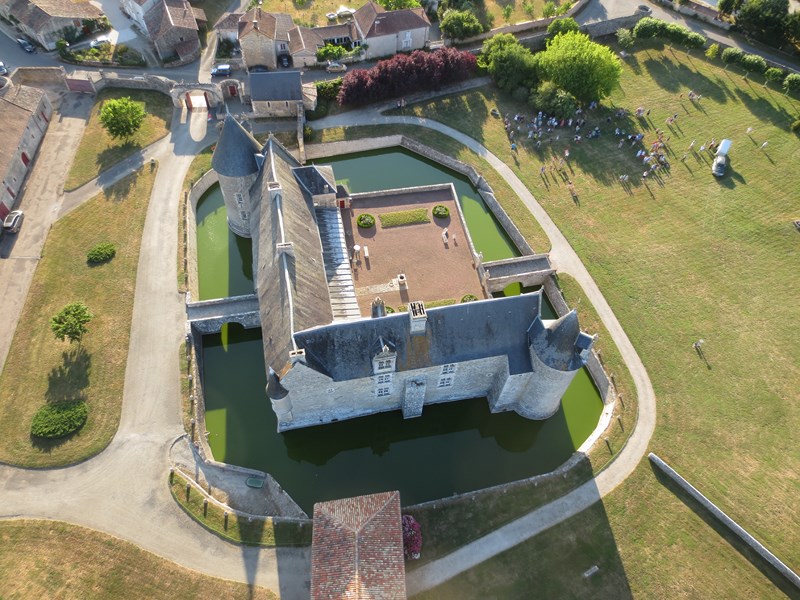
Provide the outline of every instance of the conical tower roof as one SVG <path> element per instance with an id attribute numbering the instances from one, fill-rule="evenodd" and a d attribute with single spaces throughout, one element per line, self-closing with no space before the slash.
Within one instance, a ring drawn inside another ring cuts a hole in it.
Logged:
<path id="1" fill-rule="evenodd" d="M 582 364 L 579 354 L 576 348 L 576 342 L 581 332 L 577 312 L 573 310 L 556 320 L 547 322 L 537 319 L 540 324 L 534 323 L 532 330 L 532 344 L 540 360 L 552 368 L 564 371 L 573 370 Z"/>
<path id="2" fill-rule="evenodd" d="M 224 120 L 220 136 L 212 157 L 212 167 L 219 175 L 231 177 L 240 177 L 254 174 L 258 172 L 259 168 L 255 155 L 261 153 L 261 147 L 256 139 L 229 113 Z"/>

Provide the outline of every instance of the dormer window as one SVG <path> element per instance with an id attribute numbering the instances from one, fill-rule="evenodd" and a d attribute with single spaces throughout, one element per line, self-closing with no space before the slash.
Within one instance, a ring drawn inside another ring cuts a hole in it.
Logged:
<path id="1" fill-rule="evenodd" d="M 390 350 L 388 346 L 384 344 L 381 349 L 381 350 L 377 355 L 373 357 L 373 372 L 375 375 L 389 373 L 389 374 L 395 371 L 396 363 L 396 353 Z"/>

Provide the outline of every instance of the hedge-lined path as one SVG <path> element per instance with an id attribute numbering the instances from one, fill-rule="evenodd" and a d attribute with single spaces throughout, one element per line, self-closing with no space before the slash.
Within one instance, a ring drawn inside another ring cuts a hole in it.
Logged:
<path id="1" fill-rule="evenodd" d="M 625 446 L 608 466 L 596 477 L 565 496 L 504 526 L 499 529 L 468 544 L 456 551 L 408 573 L 407 578 L 408 594 L 412 595 L 432 588 L 500 553 L 579 513 L 620 485 L 633 471 L 644 456 L 655 428 L 656 418 L 655 395 L 647 372 L 636 351 L 594 280 L 567 240 L 546 212 L 516 175 L 503 161 L 474 139 L 437 121 L 411 116 L 386 117 L 380 114 L 379 107 L 362 109 L 324 118 L 311 124 L 316 129 L 334 127 L 387 124 L 417 125 L 435 130 L 458 141 L 486 160 L 506 181 L 523 201 L 546 233 L 551 243 L 550 260 L 558 270 L 575 278 L 593 305 L 619 350 L 635 383 L 639 408 L 635 427 Z"/>

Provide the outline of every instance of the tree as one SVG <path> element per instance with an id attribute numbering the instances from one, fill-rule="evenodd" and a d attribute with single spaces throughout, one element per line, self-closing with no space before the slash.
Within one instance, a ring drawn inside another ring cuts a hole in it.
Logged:
<path id="1" fill-rule="evenodd" d="M 536 55 L 538 70 L 542 79 L 551 81 L 583 102 L 598 100 L 607 95 L 617 86 L 622 69 L 620 61 L 608 47 L 592 42 L 587 35 L 579 32 L 567 32 L 550 40 L 546 50 Z"/>
<path id="2" fill-rule="evenodd" d="M 579 31 L 580 27 L 578 23 L 572 17 L 566 17 L 564 18 L 558 18 L 551 22 L 547 29 L 547 33 L 552 37 L 571 31 Z"/>
<path id="3" fill-rule="evenodd" d="M 744 31 L 766 43 L 778 46 L 785 40 L 785 22 L 788 16 L 789 0 L 747 0 L 742 6 L 736 17 L 736 24 Z"/>
<path id="4" fill-rule="evenodd" d="M 717 7 L 719 13 L 721 14 L 728 15 L 732 14 L 740 8 L 744 0 L 719 0 Z"/>
<path id="5" fill-rule="evenodd" d="M 397 10 L 409 8 L 419 8 L 421 5 L 418 0 L 378 0 L 378 4 L 387 10 Z"/>
<path id="6" fill-rule="evenodd" d="M 787 38 L 793 42 L 796 43 L 800 42 L 800 11 L 795 11 L 787 16 L 785 20 L 785 33 Z"/>
<path id="7" fill-rule="evenodd" d="M 504 6 L 502 10 L 502 14 L 504 19 L 507 23 L 510 21 L 513 11 L 513 6 L 509 4 L 508 4 Z"/>
<path id="8" fill-rule="evenodd" d="M 146 114 L 143 103 L 137 102 L 128 97 L 124 97 L 105 101 L 100 112 L 100 121 L 112 138 L 130 138 L 141 126 Z"/>
<path id="9" fill-rule="evenodd" d="M 348 51 L 342 46 L 326 43 L 322 48 L 318 48 L 316 52 L 316 57 L 318 61 L 336 61 L 343 57 Z"/>
<path id="10" fill-rule="evenodd" d="M 771 67 L 766 70 L 764 74 L 765 76 L 765 88 L 768 82 L 780 83 L 784 77 L 784 73 L 782 69 Z"/>
<path id="11" fill-rule="evenodd" d="M 535 86 L 537 78 L 534 55 L 526 48 L 511 34 L 499 34 L 484 42 L 480 61 L 500 89 L 512 93 L 519 88 L 523 87 L 529 90 Z"/>
<path id="12" fill-rule="evenodd" d="M 615 33 L 617 40 L 618 44 L 624 49 L 628 49 L 632 47 L 635 43 L 635 39 L 632 33 L 629 29 L 624 28 L 620 28 Z"/>
<path id="13" fill-rule="evenodd" d="M 633 29 L 634 36 L 638 39 L 644 39 L 657 37 L 661 37 L 664 33 L 666 26 L 665 22 L 652 17 L 644 17 L 637 22 Z"/>
<path id="14" fill-rule="evenodd" d="M 800 74 L 792 73 L 785 77 L 783 83 L 783 87 L 787 95 L 791 92 L 800 92 Z"/>
<path id="15" fill-rule="evenodd" d="M 555 16 L 556 12 L 557 12 L 557 8 L 553 0 L 548 0 L 543 7 L 543 18 L 549 18 Z"/>
<path id="16" fill-rule="evenodd" d="M 82 303 L 78 302 L 74 302 L 65 306 L 60 312 L 50 319 L 50 325 L 55 337 L 61 340 L 69 339 L 70 342 L 81 342 L 83 334 L 88 331 L 86 325 L 90 322 L 93 317 L 88 308 Z"/>
<path id="17" fill-rule="evenodd" d="M 529 102 L 535 110 L 540 110 L 557 117 L 568 117 L 574 114 L 578 106 L 575 97 L 561 89 L 559 89 L 553 82 L 544 82 L 530 95 Z"/>
<path id="18" fill-rule="evenodd" d="M 745 54 L 741 59 L 740 63 L 749 75 L 750 72 L 764 73 L 767 68 L 767 64 L 764 58 L 758 55 L 752 54 Z"/>
<path id="19" fill-rule="evenodd" d="M 708 48 L 705 53 L 705 55 L 708 59 L 713 60 L 717 58 L 720 52 L 720 46 L 716 43 L 712 43 Z"/>
<path id="20" fill-rule="evenodd" d="M 446 38 L 455 39 L 464 39 L 483 33 L 484 29 L 477 17 L 472 13 L 468 11 L 450 10 L 446 10 L 440 22 L 440 29 Z"/>
<path id="21" fill-rule="evenodd" d="M 721 55 L 721 59 L 726 66 L 725 69 L 726 71 L 728 65 L 738 63 L 740 62 L 744 55 L 743 51 L 738 48 L 729 47 L 724 50 Z"/>

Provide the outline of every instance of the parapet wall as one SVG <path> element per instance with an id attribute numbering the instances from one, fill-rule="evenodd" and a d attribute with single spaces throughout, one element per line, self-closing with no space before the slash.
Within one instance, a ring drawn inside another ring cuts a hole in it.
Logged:
<path id="1" fill-rule="evenodd" d="M 20 67 L 14 70 L 10 77 L 14 84 L 19 85 L 27 85 L 35 87 L 38 85 L 56 85 L 61 86 L 66 89 L 66 73 L 63 67 L 60 66 L 56 67 Z"/>

